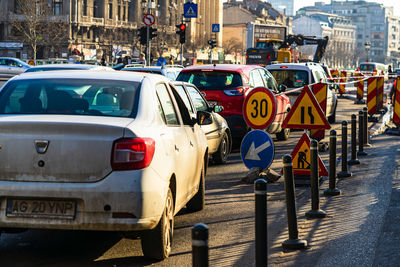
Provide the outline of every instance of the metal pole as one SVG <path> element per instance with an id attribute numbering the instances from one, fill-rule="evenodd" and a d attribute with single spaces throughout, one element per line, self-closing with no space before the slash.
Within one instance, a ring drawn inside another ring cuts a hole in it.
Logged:
<path id="1" fill-rule="evenodd" d="M 356 114 L 352 114 L 351 117 L 351 159 L 348 163 L 348 165 L 356 165 L 360 164 L 360 162 L 357 158 L 357 138 L 356 134 L 357 128 L 357 121 Z"/>
<path id="2" fill-rule="evenodd" d="M 150 41 L 149 37 L 150 33 L 150 26 L 147 25 L 146 28 L 147 33 L 146 40 L 146 65 L 149 66 L 150 64 Z M 148 2 L 147 10 L 147 14 L 150 14 L 151 4 L 151 0 L 147 0 Z"/>
<path id="3" fill-rule="evenodd" d="M 267 183 L 265 179 L 258 179 L 254 182 L 255 202 L 255 238 L 256 252 L 255 250 L 256 256 L 256 267 L 262 267 L 267 266 L 267 210 L 266 203 Z"/>
<path id="4" fill-rule="evenodd" d="M 207 225 L 200 223 L 198 223 L 192 227 L 192 266 L 195 267 L 208 267 L 208 233 L 208 229 Z"/>
<path id="5" fill-rule="evenodd" d="M 333 196 L 340 195 L 341 191 L 340 190 L 336 188 L 336 147 L 337 135 L 335 130 L 331 130 L 330 133 L 330 142 L 329 146 L 330 146 L 329 167 L 329 188 L 324 191 L 324 195 L 329 196 Z"/>
<path id="6" fill-rule="evenodd" d="M 288 225 L 289 239 L 288 239 L 282 243 L 283 249 L 303 249 L 307 247 L 307 241 L 298 238 L 298 230 L 296 208 L 295 189 L 293 172 L 292 163 L 292 159 L 290 155 L 286 154 L 283 158 L 284 180 L 284 184 L 286 196 L 287 219 Z"/>
<path id="7" fill-rule="evenodd" d="M 363 152 L 363 148 L 364 140 L 363 142 L 364 128 L 364 119 L 363 112 L 361 109 L 359 112 L 359 123 L 358 138 L 359 150 L 357 154 L 359 156 L 366 156 L 367 154 L 364 150 Z"/>
<path id="8" fill-rule="evenodd" d="M 183 44 L 181 43 L 180 52 L 181 60 L 181 64 L 183 67 Z M 184 24 L 184 14 L 182 14 L 181 20 L 181 24 Z M 186 32 L 186 27 L 185 29 L 185 34 Z M 186 39 L 186 36 L 185 37 Z"/>
<path id="9" fill-rule="evenodd" d="M 317 141 L 313 139 L 310 143 L 310 155 L 311 187 L 311 210 L 307 211 L 305 214 L 306 217 L 311 218 L 322 218 L 326 217 L 326 212 L 320 209 L 319 200 L 319 185 L 318 162 L 318 143 Z"/>
<path id="10" fill-rule="evenodd" d="M 365 107 L 363 108 L 364 124 L 364 131 L 363 135 L 364 147 L 371 147 L 371 144 L 369 142 L 369 137 L 368 120 L 368 111 L 367 107 Z"/>
<path id="11" fill-rule="evenodd" d="M 338 178 L 342 178 L 351 177 L 352 175 L 352 173 L 348 171 L 347 156 L 348 158 L 347 148 L 348 144 L 347 139 L 348 127 L 348 122 L 346 121 L 342 121 L 342 146 L 341 144 L 342 150 L 342 171 L 337 174 Z"/>

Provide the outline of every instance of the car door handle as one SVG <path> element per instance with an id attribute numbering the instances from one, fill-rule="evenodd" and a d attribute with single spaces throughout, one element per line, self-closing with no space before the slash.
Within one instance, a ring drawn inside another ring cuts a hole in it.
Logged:
<path id="1" fill-rule="evenodd" d="M 177 145 L 175 145 L 175 149 L 178 153 L 179 151 L 179 149 Z"/>
<path id="2" fill-rule="evenodd" d="M 190 141 L 190 145 L 193 147 L 194 146 L 192 142 L 193 141 Z"/>

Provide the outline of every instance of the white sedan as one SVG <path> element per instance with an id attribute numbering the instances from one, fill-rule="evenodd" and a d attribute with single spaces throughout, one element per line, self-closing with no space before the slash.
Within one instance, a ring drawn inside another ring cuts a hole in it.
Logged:
<path id="1" fill-rule="evenodd" d="M 6 233 L 8 228 L 26 228 L 125 231 L 142 230 L 142 248 L 145 256 L 157 259 L 164 259 L 170 254 L 174 223 L 174 216 L 183 206 L 195 212 L 204 208 L 204 182 L 208 159 L 207 139 L 199 126 L 211 122 L 209 113 L 198 111 L 196 120 L 191 117 L 184 103 L 166 77 L 152 74 L 80 70 L 76 71 L 61 71 L 23 74 L 8 81 L 0 90 L 0 226 Z"/>

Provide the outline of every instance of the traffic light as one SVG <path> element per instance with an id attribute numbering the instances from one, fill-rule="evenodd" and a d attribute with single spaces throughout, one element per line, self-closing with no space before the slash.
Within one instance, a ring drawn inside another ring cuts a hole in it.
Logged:
<path id="1" fill-rule="evenodd" d="M 147 44 L 147 27 L 141 27 L 139 30 L 139 35 L 138 33 L 140 44 L 145 45 Z"/>
<path id="2" fill-rule="evenodd" d="M 179 40 L 181 44 L 185 43 L 185 37 L 186 25 L 182 23 L 183 24 L 176 25 L 176 26 L 178 29 L 179 30 L 175 32 L 178 34 L 179 34 Z"/>
<path id="3" fill-rule="evenodd" d="M 208 44 L 210 45 L 211 49 L 215 48 L 216 47 L 216 43 L 218 43 L 214 40 L 208 40 Z"/>
<path id="4" fill-rule="evenodd" d="M 157 31 L 157 29 L 155 28 L 150 27 L 149 30 L 149 38 L 150 40 L 158 35 L 156 33 Z"/>

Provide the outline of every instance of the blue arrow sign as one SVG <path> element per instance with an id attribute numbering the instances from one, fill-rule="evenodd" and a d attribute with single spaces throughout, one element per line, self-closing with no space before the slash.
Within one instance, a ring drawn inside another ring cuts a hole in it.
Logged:
<path id="1" fill-rule="evenodd" d="M 197 18 L 198 10 L 198 6 L 197 4 L 188 2 L 184 4 L 184 12 L 183 16 L 186 18 Z"/>
<path id="2" fill-rule="evenodd" d="M 220 24 L 212 24 L 212 32 L 220 32 Z"/>
<path id="3" fill-rule="evenodd" d="M 243 162 L 248 169 L 255 167 L 257 167 L 263 170 L 267 169 L 271 165 L 274 158 L 274 146 L 273 141 L 269 134 L 261 130 L 251 130 L 243 139 L 241 145 L 241 157 Z"/>

